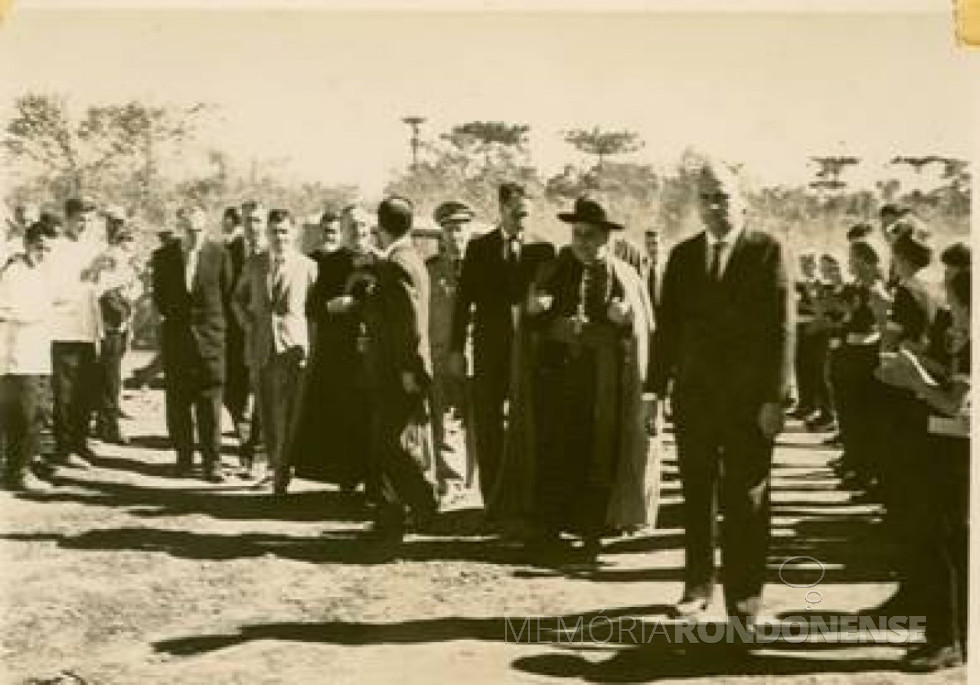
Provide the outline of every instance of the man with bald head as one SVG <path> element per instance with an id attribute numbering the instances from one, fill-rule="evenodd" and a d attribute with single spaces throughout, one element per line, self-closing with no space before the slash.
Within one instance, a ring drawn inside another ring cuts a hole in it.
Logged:
<path id="1" fill-rule="evenodd" d="M 162 317 L 161 333 L 166 385 L 166 414 L 168 430 L 177 454 L 176 476 L 189 477 L 193 464 L 195 422 L 203 462 L 205 479 L 214 482 L 223 481 L 220 460 L 222 394 L 226 375 L 226 333 L 233 279 L 231 260 L 223 244 L 205 238 L 206 216 L 200 208 L 192 207 L 180 211 L 177 216 L 179 239 L 166 244 L 153 254 L 153 300 Z"/>
<path id="2" fill-rule="evenodd" d="M 784 400 L 793 357 L 793 314 L 783 248 L 773 237 L 746 226 L 744 202 L 736 173 L 721 163 L 705 163 L 698 177 L 698 201 L 704 230 L 674 247 L 668 258 L 660 300 L 650 388 L 661 399 L 670 388 L 684 501 L 686 567 L 684 594 L 676 608 L 679 615 L 695 616 L 703 612 L 711 601 L 715 585 L 714 532 L 719 501 L 725 517 L 721 535 L 723 567 L 720 572 L 728 615 L 751 627 L 760 609 L 769 537 L 770 472 L 773 441 L 782 428 Z"/>

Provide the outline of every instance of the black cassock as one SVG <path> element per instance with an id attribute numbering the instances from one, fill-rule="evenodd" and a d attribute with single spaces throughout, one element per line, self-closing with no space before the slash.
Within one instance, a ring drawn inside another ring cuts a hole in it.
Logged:
<path id="1" fill-rule="evenodd" d="M 368 267 L 374 257 L 358 255 L 345 247 L 332 252 L 312 254 L 318 265 L 318 276 L 308 299 L 308 316 L 315 324 L 315 339 L 306 381 L 303 405 L 290 460 L 298 477 L 350 487 L 368 480 L 371 425 L 371 407 L 363 364 L 363 356 L 358 350 L 359 338 L 362 334 L 362 319 L 359 307 L 344 313 L 329 313 L 326 304 L 332 299 L 346 294 L 351 281 L 358 272 Z"/>

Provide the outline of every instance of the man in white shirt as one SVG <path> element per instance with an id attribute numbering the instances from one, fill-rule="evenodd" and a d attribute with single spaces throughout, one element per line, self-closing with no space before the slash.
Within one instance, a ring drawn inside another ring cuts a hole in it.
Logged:
<path id="1" fill-rule="evenodd" d="M 52 386 L 54 398 L 53 414 L 55 449 L 53 460 L 57 465 L 86 468 L 94 456 L 87 443 L 88 426 L 97 374 L 97 344 L 101 337 L 101 316 L 99 310 L 95 263 L 99 253 L 105 247 L 91 237 L 97 217 L 95 205 L 89 201 L 73 198 L 66 201 L 64 232 L 52 248 L 50 273 L 54 300 L 52 344 Z"/>
<path id="2" fill-rule="evenodd" d="M 0 272 L 0 390 L 0 443 L 5 453 L 2 488 L 15 491 L 31 491 L 43 489 L 45 484 L 29 471 L 30 462 L 38 448 L 38 429 L 37 414 L 40 388 L 51 371 L 50 334 L 51 297 L 48 291 L 45 271 L 41 267 L 57 235 L 53 228 L 43 223 L 37 222 L 27 229 L 24 238 L 25 252 L 12 257 Z"/>

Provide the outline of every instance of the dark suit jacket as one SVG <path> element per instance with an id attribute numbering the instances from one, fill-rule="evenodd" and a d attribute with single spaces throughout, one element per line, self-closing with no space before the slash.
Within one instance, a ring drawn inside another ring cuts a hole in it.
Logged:
<path id="1" fill-rule="evenodd" d="M 498 228 L 469 242 L 463 261 L 452 321 L 451 350 L 458 353 L 464 350 L 468 326 L 472 320 L 474 353 L 477 358 L 500 357 L 501 362 L 506 363 L 513 331 L 511 305 L 523 302 L 540 266 L 556 257 L 554 247 L 549 243 L 535 240 L 526 234 L 520 253 L 520 258 L 516 273 L 511 273 L 504 259 L 504 240 L 502 230 Z"/>
<path id="2" fill-rule="evenodd" d="M 230 316 L 227 322 L 227 351 L 229 364 L 238 367 L 244 367 L 244 330 L 236 317 Z M 242 274 L 245 262 L 245 238 L 240 235 L 227 242 L 225 246 L 229 256 L 231 268 L 231 291 L 234 292 L 238 284 Z"/>
<path id="3" fill-rule="evenodd" d="M 395 248 L 386 260 L 382 287 L 388 290 L 388 300 L 392 305 L 386 312 L 390 320 L 386 324 L 394 353 L 394 363 L 399 370 L 416 372 L 423 379 L 430 379 L 432 372 L 429 332 L 429 315 L 430 287 L 428 271 L 423 260 L 411 243 L 404 243 Z"/>
<path id="4" fill-rule="evenodd" d="M 704 232 L 682 242 L 671 251 L 666 268 L 660 300 L 649 384 L 662 397 L 671 381 L 676 405 L 706 400 L 715 408 L 728 408 L 756 413 L 763 402 L 782 402 L 787 393 L 794 352 L 794 329 L 792 299 L 781 245 L 771 235 L 746 229 L 736 241 L 720 284 L 713 287 L 709 281 L 707 265 L 707 240 Z"/>
<path id="5" fill-rule="evenodd" d="M 193 373 L 206 383 L 219 385 L 225 379 L 226 335 L 232 284 L 231 261 L 223 245 L 208 240 L 201 246 L 192 290 L 188 292 L 185 282 L 184 256 L 181 241 L 175 241 L 156 250 L 152 255 L 153 301 L 162 316 L 162 344 L 165 362 L 168 366 L 168 373 Z"/>

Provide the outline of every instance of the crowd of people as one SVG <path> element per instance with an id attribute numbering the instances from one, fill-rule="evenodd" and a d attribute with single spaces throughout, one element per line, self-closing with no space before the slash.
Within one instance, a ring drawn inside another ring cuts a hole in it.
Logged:
<path id="1" fill-rule="evenodd" d="M 387 196 L 372 213 L 357 205 L 325 210 L 320 220 L 321 246 L 307 256 L 298 247 L 297 225 L 289 211 L 250 201 L 224 210 L 220 238 L 208 236 L 210 219 L 201 207 L 184 207 L 150 259 L 153 303 L 159 315 L 168 435 L 175 453 L 174 476 L 220 482 L 232 477 L 253 481 L 283 498 L 296 477 L 361 491 L 375 513 L 370 538 L 394 549 L 409 529 L 426 530 L 448 491 L 478 482 L 489 529 L 520 535 L 534 551 L 566 550 L 563 533 L 582 540 L 576 551 L 595 561 L 603 538 L 654 524 L 659 500 L 659 425 L 668 414 L 675 430 L 683 496 L 686 564 L 678 616 L 697 616 L 707 609 L 720 578 L 727 612 L 750 626 L 760 613 L 769 542 L 771 451 L 788 413 L 844 448 L 834 465 L 844 486 L 885 507 L 901 589 L 880 614 L 929 615 L 927 642 L 909 653 L 908 665 L 928 670 L 965 659 L 968 522 L 970 250 L 960 242 L 943 251 L 945 308 L 917 277 L 933 258 L 930 232 L 910 213 L 886 206 L 880 230 L 864 224 L 849 229 L 848 276 L 834 255 L 802 254 L 796 284 L 781 242 L 748 226 L 739 177 L 723 163 L 705 163 L 698 177 L 697 201 L 704 230 L 676 244 L 663 261 L 658 230 L 647 229 L 643 248 L 634 247 L 605 206 L 585 196 L 556 218 L 570 226 L 568 245 L 557 246 L 536 236 L 527 224 L 534 200 L 520 183 L 504 183 L 498 188 L 499 224 L 482 236 L 471 233 L 474 210 L 459 200 L 446 200 L 433 215 L 442 232 L 439 253 L 424 261 L 413 242 L 414 203 L 406 197 Z M 88 438 L 126 445 L 120 421 L 121 360 L 127 349 L 139 280 L 129 223 L 117 208 L 104 208 L 106 236 L 96 236 L 100 209 L 88 200 L 70 199 L 59 216 L 17 217 L 22 246 L 0 271 L 0 431 L 4 457 L 3 486 L 16 492 L 47 488 L 44 478 L 60 469 L 87 468 L 94 456 Z M 53 452 L 40 456 L 38 438 L 44 384 L 52 389 Z M 223 411 L 228 410 L 240 460 L 235 474 L 223 466 L 220 453 Z M 721 569 L 713 561 L 716 542 L 723 550 Z"/>
<path id="2" fill-rule="evenodd" d="M 847 229 L 849 279 L 834 254 L 801 254 L 797 295 L 799 344 L 796 353 L 797 403 L 790 414 L 805 421 L 809 430 L 832 433 L 826 442 L 843 450 L 832 463 L 842 487 L 855 492 L 856 501 L 883 504 L 894 551 L 893 562 L 900 584 L 897 594 L 876 610 L 880 615 L 928 615 L 929 644 L 937 650 L 918 653 L 911 661 L 924 664 L 957 663 L 965 656 L 968 574 L 971 250 L 966 242 L 951 243 L 938 255 L 943 274 L 941 296 L 922 277 L 935 258 L 931 231 L 912 211 L 888 204 L 880 212 L 880 228 L 862 222 Z"/>

